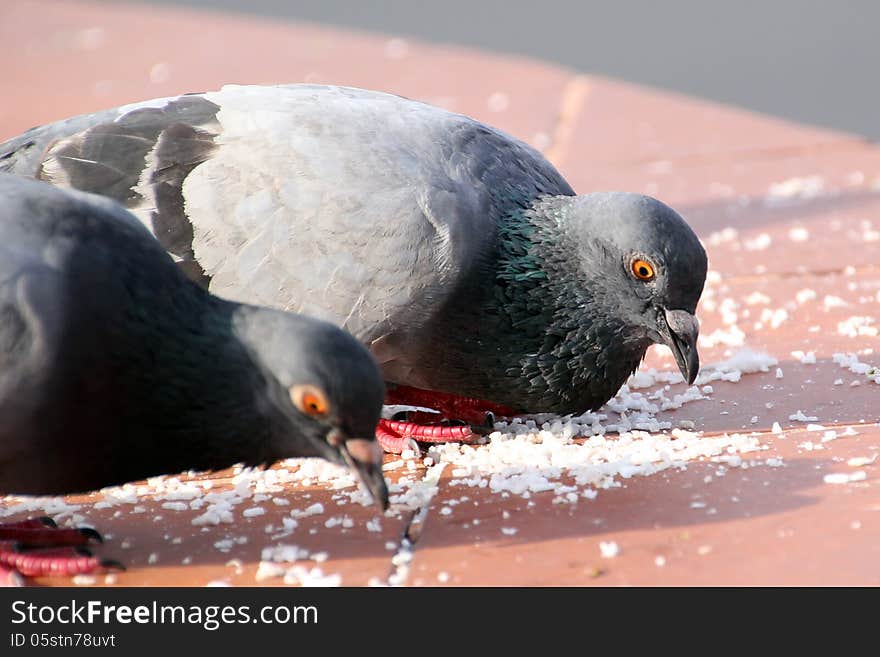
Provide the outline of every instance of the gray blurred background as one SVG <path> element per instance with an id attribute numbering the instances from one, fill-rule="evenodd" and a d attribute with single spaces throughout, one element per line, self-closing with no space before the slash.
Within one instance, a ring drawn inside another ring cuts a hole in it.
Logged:
<path id="1" fill-rule="evenodd" d="M 880 91 L 877 68 L 880 58 L 880 0 L 778 0 L 727 2 L 691 0 L 640 1 L 540 0 L 531 2 L 492 0 L 243 0 L 131 0 L 141 2 L 218 9 L 332 25 L 536 57 L 583 71 L 676 91 L 816 125 L 857 133 L 875 140 L 880 139 Z"/>

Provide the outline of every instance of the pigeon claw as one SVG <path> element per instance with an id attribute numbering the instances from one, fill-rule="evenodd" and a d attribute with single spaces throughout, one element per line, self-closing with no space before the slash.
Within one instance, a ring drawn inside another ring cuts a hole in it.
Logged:
<path id="1" fill-rule="evenodd" d="M 473 443 L 493 432 L 496 417 L 513 415 L 513 410 L 491 402 L 441 392 L 424 390 L 405 386 L 396 386 L 389 389 L 386 400 L 388 404 L 398 404 L 437 409 L 438 412 L 408 411 L 395 414 L 393 419 L 382 419 L 376 431 L 376 438 L 386 452 L 399 453 L 410 447 L 417 448 L 417 443 L 431 443 L 454 442 Z"/>
<path id="2" fill-rule="evenodd" d="M 94 540 L 102 544 L 104 540 L 101 534 L 92 528 L 87 527 L 83 527 L 76 530 L 88 540 Z"/>
<path id="3" fill-rule="evenodd" d="M 122 565 L 115 561 L 95 557 L 86 546 L 92 541 L 103 542 L 101 535 L 93 528 L 58 528 L 51 519 L 35 518 L 17 522 L 0 524 L 0 586 L 23 586 L 23 577 L 38 576 L 71 576 L 90 573 L 99 569 L 119 570 Z"/>
<path id="4" fill-rule="evenodd" d="M 485 427 L 474 427 L 466 425 L 422 424 L 382 419 L 377 427 L 376 438 L 385 451 L 393 453 L 400 453 L 409 446 L 411 441 L 430 443 L 456 442 L 472 443 L 478 441 L 485 431 Z"/>
<path id="5" fill-rule="evenodd" d="M 110 559 L 102 559 L 99 564 L 102 569 L 120 572 L 124 572 L 127 570 L 124 564 L 116 560 Z"/>

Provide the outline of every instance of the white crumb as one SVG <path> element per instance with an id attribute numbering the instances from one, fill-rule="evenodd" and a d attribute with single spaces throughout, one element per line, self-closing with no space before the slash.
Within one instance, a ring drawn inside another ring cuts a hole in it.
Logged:
<path id="1" fill-rule="evenodd" d="M 602 557 L 607 558 L 612 558 L 616 557 L 620 553 L 620 549 L 618 545 L 615 541 L 600 541 L 599 546 L 600 552 Z"/>
<path id="2" fill-rule="evenodd" d="M 865 480 L 867 476 L 865 471 L 860 470 L 852 473 L 838 473 L 828 474 L 823 477 L 823 481 L 827 484 L 843 484 Z"/>

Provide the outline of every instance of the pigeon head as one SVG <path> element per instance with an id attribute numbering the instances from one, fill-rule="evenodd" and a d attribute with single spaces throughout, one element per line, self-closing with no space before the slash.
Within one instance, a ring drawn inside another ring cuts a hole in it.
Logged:
<path id="1" fill-rule="evenodd" d="M 236 312 L 235 325 L 242 342 L 249 347 L 267 382 L 268 398 L 280 420 L 273 436 L 273 451 L 282 457 L 286 454 L 314 455 L 351 467 L 358 475 L 376 502 L 384 509 L 388 507 L 388 492 L 382 472 L 382 451 L 374 437 L 384 398 L 384 384 L 379 368 L 367 350 L 351 336 L 333 324 L 265 308 L 243 306 Z"/>
<path id="2" fill-rule="evenodd" d="M 607 329 L 626 346 L 660 342 L 670 348 L 682 374 L 689 383 L 693 383 L 700 368 L 697 347 L 698 321 L 694 315 L 704 284 L 707 271 L 707 256 L 696 235 L 679 214 L 658 200 L 638 194 L 613 192 L 588 194 L 571 198 L 562 227 L 576 262 L 574 275 L 591 297 L 590 305 L 593 322 L 598 314 L 608 319 Z"/>

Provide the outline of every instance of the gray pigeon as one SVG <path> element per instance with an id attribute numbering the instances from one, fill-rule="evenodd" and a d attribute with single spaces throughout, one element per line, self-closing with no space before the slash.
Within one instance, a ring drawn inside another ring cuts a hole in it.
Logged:
<path id="1" fill-rule="evenodd" d="M 59 494 L 90 490 L 165 473 L 223 468 L 240 462 L 254 467 L 288 457 L 318 456 L 354 468 L 378 504 L 386 508 L 388 499 L 375 432 L 384 396 L 384 384 L 374 360 L 363 346 L 333 324 L 281 311 L 221 300 L 186 278 L 145 228 L 133 216 L 110 200 L 0 173 L 0 492 L 27 494 Z M 29 532 L 45 537 L 50 531 L 26 523 L 0 529 L 0 568 L 11 559 L 1 541 L 27 541 Z"/>
<path id="2" fill-rule="evenodd" d="M 603 405 L 636 369 L 651 342 L 669 345 L 686 380 L 693 383 L 698 371 L 696 308 L 707 272 L 706 254 L 694 232 L 676 212 L 653 198 L 627 193 L 597 193 L 578 196 L 551 164 L 527 144 L 467 117 L 390 94 L 333 86 L 293 85 L 285 86 L 227 86 L 219 91 L 148 101 L 39 127 L 0 145 L 0 169 L 112 197 L 133 211 L 192 278 L 220 295 L 318 316 L 347 329 L 377 356 L 390 392 L 427 390 L 486 401 L 511 412 L 580 413 Z"/>

